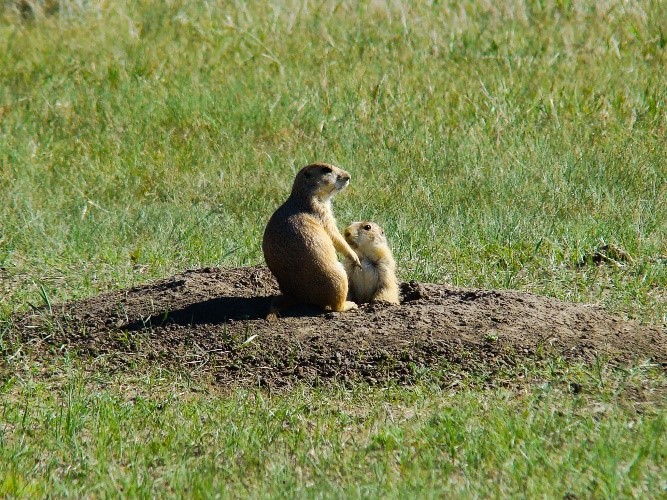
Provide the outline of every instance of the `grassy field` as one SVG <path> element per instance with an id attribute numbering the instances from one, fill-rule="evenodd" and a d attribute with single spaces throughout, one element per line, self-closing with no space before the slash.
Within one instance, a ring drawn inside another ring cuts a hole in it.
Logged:
<path id="1" fill-rule="evenodd" d="M 335 163 L 352 172 L 352 187 L 334 203 L 339 225 L 365 217 L 384 225 L 403 278 L 489 288 L 512 288 L 605 307 L 610 311 L 655 324 L 667 324 L 667 5 L 664 1 L 604 1 L 416 2 L 393 1 L 149 2 L 59 1 L 59 10 L 18 13 L 17 2 L 4 0 L 0 12 L 0 321 L 46 302 L 55 303 L 137 284 L 192 267 L 261 264 L 260 240 L 265 222 L 287 193 L 296 170 L 315 159 Z M 0 419 L 0 496 L 42 494 L 99 496 L 119 490 L 133 496 L 187 493 L 205 496 L 225 490 L 230 495 L 380 496 L 460 494 L 466 496 L 654 496 L 667 493 L 665 375 L 643 366 L 626 372 L 568 365 L 526 367 L 507 377 L 526 384 L 480 386 L 471 381 L 458 388 L 303 388 L 282 396 L 248 392 L 221 393 L 166 372 L 139 376 L 85 378 L 75 358 L 50 367 L 9 350 L 2 341 L 0 325 L 2 415 Z M 595 266 L 586 260 L 604 243 L 616 244 L 633 258 L 622 265 Z M 642 403 L 628 386 L 653 396 Z M 583 395 L 568 389 L 585 386 Z"/>
<path id="2" fill-rule="evenodd" d="M 158 497 L 181 494 L 190 497 L 232 496 L 329 497 L 410 497 L 429 498 L 446 496 L 587 498 L 658 497 L 666 491 L 667 416 L 650 405 L 623 404 L 628 389 L 646 384 L 650 374 L 641 369 L 614 374 L 556 364 L 532 370 L 533 376 L 545 378 L 533 390 L 483 389 L 471 382 L 450 390 L 425 385 L 414 388 L 301 389 L 279 396 L 243 391 L 220 395 L 185 382 L 164 377 L 108 379 L 104 390 L 66 370 L 57 394 L 41 384 L 12 383 L 12 398 L 1 403 L 0 454 L 0 496 L 105 496 Z M 579 395 L 572 395 L 570 387 L 578 383 L 583 389 Z"/>

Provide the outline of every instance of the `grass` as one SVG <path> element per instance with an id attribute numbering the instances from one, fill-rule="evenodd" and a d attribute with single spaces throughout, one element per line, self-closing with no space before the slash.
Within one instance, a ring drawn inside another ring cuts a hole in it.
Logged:
<path id="1" fill-rule="evenodd" d="M 238 391 L 216 396 L 186 381 L 159 375 L 138 380 L 125 375 L 120 379 L 85 380 L 67 366 L 55 392 L 49 384 L 15 381 L 3 387 L 2 424 L 0 428 L 0 493 L 26 497 L 50 495 L 154 497 L 172 493 L 204 498 L 219 492 L 232 496 L 436 497 L 447 496 L 653 497 L 663 495 L 666 487 L 667 435 L 665 413 L 653 405 L 633 402 L 623 394 L 642 385 L 646 394 L 665 384 L 664 375 L 644 369 L 605 374 L 602 386 L 598 374 L 582 366 L 555 365 L 536 367 L 531 374 L 543 380 L 536 390 L 479 387 L 471 380 L 454 391 L 426 385 L 418 387 L 297 389 L 286 395 L 275 396 L 257 391 Z M 576 396 L 569 388 L 579 386 Z"/>
<path id="2" fill-rule="evenodd" d="M 143 2 L 51 1 L 59 10 L 20 14 L 11 0 L 0 3 L 0 308 L 3 321 L 33 305 L 54 304 L 140 283 L 191 267 L 261 264 L 260 240 L 265 221 L 287 193 L 296 169 L 316 159 L 337 163 L 352 173 L 352 187 L 334 202 L 339 224 L 366 217 L 386 227 L 403 278 L 473 287 L 520 289 L 572 301 L 599 303 L 614 312 L 652 323 L 667 324 L 667 73 L 667 12 L 662 2 L 512 1 L 498 5 L 482 1 L 409 3 L 400 1 Z M 77 368 L 45 367 L 49 373 L 69 373 L 65 384 L 44 378 L 35 359 L 19 374 L 3 348 L 5 367 L 0 442 L 0 489 L 3 495 L 102 495 L 120 490 L 132 497 L 187 492 L 206 496 L 227 486 L 238 494 L 368 495 L 561 496 L 654 496 L 665 493 L 665 419 L 662 407 L 641 414 L 626 394 L 608 396 L 621 374 L 606 371 L 588 398 L 529 383 L 522 392 L 472 387 L 449 392 L 427 386 L 405 389 L 306 390 L 283 395 L 198 393 L 192 387 L 139 379 L 104 382 L 91 391 Z M 578 265 L 605 242 L 620 246 L 634 259 L 620 266 Z M 637 384 L 664 384 L 662 377 L 639 371 Z M 604 402 L 599 413 L 590 398 Z M 558 378 L 546 373 L 547 387 Z"/>
<path id="3" fill-rule="evenodd" d="M 665 321 L 664 295 L 667 230 L 665 139 L 664 13 L 659 4 L 610 2 L 606 10 L 593 3 L 514 4 L 504 10 L 476 2 L 415 7 L 400 2 L 272 3 L 265 9 L 252 2 L 223 6 L 197 2 L 91 4 L 52 16 L 22 20 L 6 8 L 0 34 L 2 52 L 0 182 L 3 199 L 0 262 L 10 282 L 2 300 L 4 315 L 34 299 L 41 284 L 56 301 L 84 296 L 191 267 L 207 265 L 241 265 L 263 262 L 259 243 L 264 222 L 287 192 L 296 169 L 317 158 L 339 163 L 353 173 L 352 188 L 336 202 L 340 224 L 363 217 L 379 221 L 390 233 L 403 278 L 450 282 L 458 285 L 525 289 L 574 301 L 599 302 L 614 310 L 654 321 Z M 618 244 L 637 259 L 634 265 L 621 269 L 578 269 L 575 264 L 603 242 Z"/>

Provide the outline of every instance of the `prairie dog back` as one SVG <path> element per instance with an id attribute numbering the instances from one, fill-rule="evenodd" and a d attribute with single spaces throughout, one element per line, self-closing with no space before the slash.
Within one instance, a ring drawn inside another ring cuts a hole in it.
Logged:
<path id="1" fill-rule="evenodd" d="M 284 296 L 277 304 L 291 301 L 316 305 L 332 311 L 345 311 L 356 308 L 356 304 L 347 301 L 348 289 L 348 280 L 344 269 L 337 257 L 338 251 L 359 265 L 358 257 L 338 231 L 330 200 L 347 187 L 351 175 L 344 170 L 326 163 L 315 163 L 302 168 L 296 176 L 290 196 L 273 214 L 265 229 L 262 246 L 266 263 L 275 277 Z"/>

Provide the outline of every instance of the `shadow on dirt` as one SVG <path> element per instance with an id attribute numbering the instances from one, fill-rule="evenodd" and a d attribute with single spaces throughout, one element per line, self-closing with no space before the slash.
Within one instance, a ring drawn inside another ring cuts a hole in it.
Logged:
<path id="1" fill-rule="evenodd" d="M 261 320 L 265 319 L 276 296 L 260 297 L 239 297 L 227 296 L 207 300 L 189 305 L 172 311 L 166 310 L 160 314 L 130 322 L 122 326 L 121 330 L 137 331 L 149 328 L 161 327 L 171 324 L 185 326 L 208 325 L 221 325 L 232 322 L 241 321 Z M 284 309 L 280 314 L 280 318 L 298 318 L 322 316 L 325 312 L 318 308 L 305 305 L 297 305 Z"/>

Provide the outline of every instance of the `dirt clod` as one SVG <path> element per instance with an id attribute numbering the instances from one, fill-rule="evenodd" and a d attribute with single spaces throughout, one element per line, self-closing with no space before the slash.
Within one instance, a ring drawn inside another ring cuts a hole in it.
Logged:
<path id="1" fill-rule="evenodd" d="M 667 368 L 667 331 L 664 327 L 643 325 L 616 317 L 599 308 L 511 291 L 469 290 L 412 281 L 401 285 L 402 305 L 372 303 L 346 313 L 327 313 L 312 307 L 298 305 L 273 322 L 264 319 L 278 288 L 269 271 L 263 267 L 193 270 L 150 284 L 53 307 L 50 313 L 43 309 L 15 319 L 16 341 L 53 355 L 73 350 L 96 366 L 129 371 L 141 363 L 185 370 L 194 375 L 206 375 L 221 384 L 284 387 L 299 381 L 317 383 L 328 380 L 411 383 L 426 369 L 441 369 L 444 379 L 449 370 L 489 374 L 524 361 L 552 355 L 589 362 L 600 356 L 620 364 L 648 362 Z"/>

